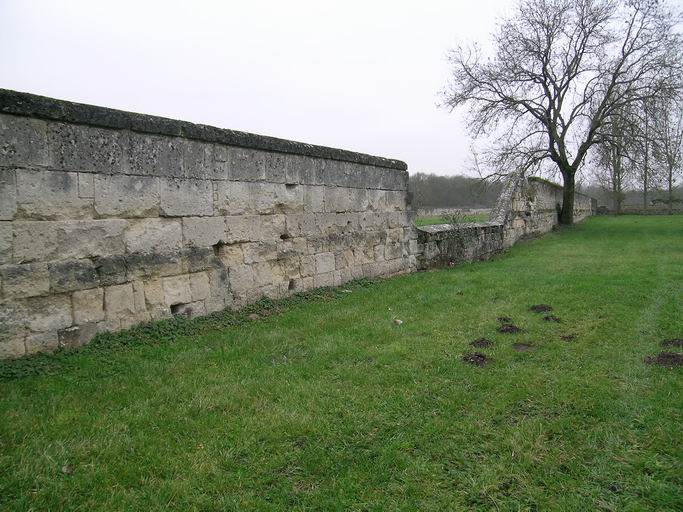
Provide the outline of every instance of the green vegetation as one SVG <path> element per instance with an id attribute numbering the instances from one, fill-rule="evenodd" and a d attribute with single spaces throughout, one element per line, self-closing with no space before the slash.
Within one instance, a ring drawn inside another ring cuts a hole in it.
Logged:
<path id="1" fill-rule="evenodd" d="M 104 338 L 82 352 L 1 364 L 0 401 L 0 510 L 616 510 L 683 510 L 683 368 L 668 369 L 644 363 L 644 358 L 659 353 L 662 339 L 683 337 L 683 217 L 602 217 L 519 246 L 492 261 L 319 292 L 276 304 L 266 302 L 253 308 L 263 318 L 250 321 L 245 314 L 226 314 L 200 320 L 167 322 Z M 464 363 L 461 356 L 476 350 L 494 359 L 482 368 Z M 525 332 L 505 335 L 497 331 L 499 316 L 507 316 Z M 528 307 L 548 303 L 562 323 L 548 322 Z M 494 347 L 474 349 L 468 343 L 481 336 L 494 341 Z M 516 352 L 512 343 L 531 343 L 532 350 Z"/>
<path id="2" fill-rule="evenodd" d="M 415 225 L 418 227 L 429 225 L 448 223 L 449 219 L 442 216 L 426 216 L 424 217 L 418 217 L 415 222 Z M 461 222 L 483 222 L 489 220 L 489 214 L 485 213 L 478 214 L 466 214 L 461 216 Z"/>

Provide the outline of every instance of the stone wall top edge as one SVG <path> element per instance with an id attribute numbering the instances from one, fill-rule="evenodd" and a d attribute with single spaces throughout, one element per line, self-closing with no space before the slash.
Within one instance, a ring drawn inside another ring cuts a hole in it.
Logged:
<path id="1" fill-rule="evenodd" d="M 78 103 L 0 88 L 0 113 L 114 129 L 126 129 L 138 132 L 171 136 L 254 149 L 342 161 L 403 171 L 407 170 L 407 164 L 399 160 L 391 159 L 333 148 L 266 136 L 143 114 L 129 112 L 92 105 Z"/>

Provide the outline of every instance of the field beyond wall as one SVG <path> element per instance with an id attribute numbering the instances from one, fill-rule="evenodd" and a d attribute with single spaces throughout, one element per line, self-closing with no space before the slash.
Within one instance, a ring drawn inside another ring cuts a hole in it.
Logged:
<path id="1" fill-rule="evenodd" d="M 683 510 L 683 367 L 668 368 L 644 362 L 663 351 L 681 353 L 681 347 L 662 348 L 662 341 L 683 338 L 683 217 L 592 217 L 582 224 L 515 247 L 491 261 L 316 292 L 277 303 L 263 303 L 240 313 L 158 324 L 100 338 L 80 352 L 0 362 L 0 510 L 642 510 Z M 467 363 L 462 357 L 477 351 L 489 360 L 483 367 Z M 500 317 L 523 330 L 515 334 L 499 333 Z M 469 343 L 482 337 L 492 342 L 491 348 L 473 348 Z M 529 307 L 549 304 L 553 311 L 534 314 Z"/>

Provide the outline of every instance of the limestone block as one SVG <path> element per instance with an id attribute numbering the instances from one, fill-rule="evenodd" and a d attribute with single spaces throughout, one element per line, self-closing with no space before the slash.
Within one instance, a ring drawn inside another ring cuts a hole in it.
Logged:
<path id="1" fill-rule="evenodd" d="M 330 252 L 326 253 L 315 254 L 316 268 L 316 273 L 320 274 L 332 272 L 335 270 L 335 257 L 333 253 Z"/>
<path id="2" fill-rule="evenodd" d="M 305 277 L 314 275 L 316 272 L 316 260 L 315 256 L 311 255 L 304 255 L 300 257 L 300 271 L 301 275 Z"/>
<path id="3" fill-rule="evenodd" d="M 79 260 L 66 260 L 53 262 L 48 265 L 49 271 L 49 275 L 50 287 L 53 292 L 64 292 L 96 287 L 100 285 L 97 272 L 95 266 L 91 260 L 87 259 Z"/>
<path id="4" fill-rule="evenodd" d="M 329 212 L 333 213 L 338 212 L 347 212 L 350 208 L 350 204 L 349 189 L 342 187 L 336 187 L 326 186 L 324 192 L 324 202 L 325 212 Z"/>
<path id="5" fill-rule="evenodd" d="M 213 160 L 212 179 L 219 180 L 227 180 L 231 178 L 230 165 L 230 154 L 229 147 L 221 144 L 216 144 L 213 148 Z"/>
<path id="6" fill-rule="evenodd" d="M 0 267 L 0 282 L 2 282 L 2 294 L 5 298 L 9 299 L 29 297 L 45 295 L 49 292 L 50 282 L 47 263 L 34 263 L 28 264 L 8 265 Z"/>
<path id="7" fill-rule="evenodd" d="M 407 203 L 406 205 L 407 196 L 406 192 L 402 191 L 386 191 L 385 194 L 386 205 L 386 209 L 390 211 L 401 211 L 406 209 Z"/>
<path id="8" fill-rule="evenodd" d="M 150 218 L 130 221 L 125 232 L 125 245 L 127 252 L 157 253 L 167 251 L 176 251 L 180 249 L 182 245 L 182 229 L 180 219 L 175 219 Z"/>
<path id="9" fill-rule="evenodd" d="M 232 244 L 232 243 L 253 241 L 270 241 L 280 239 L 281 236 L 287 234 L 284 215 L 263 215 L 261 216 L 232 216 L 226 217 L 227 235 L 227 243 Z"/>
<path id="10" fill-rule="evenodd" d="M 73 325 L 72 316 L 71 297 L 67 294 L 60 294 L 41 297 L 34 297 L 26 300 L 27 324 L 32 331 L 37 332 L 55 331 Z"/>
<path id="11" fill-rule="evenodd" d="M 115 173 L 121 172 L 122 166 L 124 140 L 123 132 L 116 130 L 80 125 L 51 122 L 48 125 L 48 141 L 50 165 L 54 168 L 72 171 Z"/>
<path id="12" fill-rule="evenodd" d="M 0 220 L 13 220 L 17 211 L 17 201 L 16 178 L 14 169 L 0 169 Z M 0 149 L 0 154 L 2 153 Z"/>
<path id="13" fill-rule="evenodd" d="M 276 259 L 278 255 L 277 252 L 277 246 L 276 242 L 255 242 L 251 243 L 245 243 L 242 245 L 242 249 L 244 257 L 244 262 L 248 264 Z"/>
<path id="14" fill-rule="evenodd" d="M 383 211 L 386 206 L 386 199 L 385 192 L 381 190 L 371 189 L 367 189 L 367 209 L 371 211 Z"/>
<path id="15" fill-rule="evenodd" d="M 335 254 L 335 268 L 338 270 L 345 268 L 350 267 L 354 264 L 354 254 L 352 248 L 347 248 L 342 251 Z"/>
<path id="16" fill-rule="evenodd" d="M 166 178 L 160 180 L 161 202 L 161 216 L 209 216 L 213 215 L 213 191 L 212 182 L 205 180 L 181 179 L 174 179 Z"/>
<path id="17" fill-rule="evenodd" d="M 325 187 L 321 186 L 313 186 L 305 185 L 303 188 L 303 195 L 304 211 L 307 213 L 318 213 L 324 211 L 324 207 Z"/>
<path id="18" fill-rule="evenodd" d="M 298 155 L 287 155 L 286 176 L 286 182 L 290 183 L 311 184 L 315 184 L 315 159 L 306 156 Z"/>
<path id="19" fill-rule="evenodd" d="M 262 151 L 236 147 L 229 148 L 230 162 L 231 179 L 241 181 L 261 181 L 265 179 L 265 157 L 266 153 Z"/>
<path id="20" fill-rule="evenodd" d="M 234 244 L 232 245 L 225 245 L 219 246 L 218 251 L 218 258 L 220 259 L 224 266 L 229 267 L 239 265 L 244 263 L 244 255 L 242 249 L 242 244 Z"/>
<path id="21" fill-rule="evenodd" d="M 13 228 L 10 222 L 0 222 L 0 264 L 8 263 L 12 261 L 12 254 Z"/>
<path id="22" fill-rule="evenodd" d="M 288 155 L 282 153 L 268 152 L 265 155 L 265 179 L 270 182 L 277 183 L 285 183 L 287 180 L 287 175 L 286 171 Z"/>
<path id="23" fill-rule="evenodd" d="M 303 287 L 304 290 L 310 290 L 314 288 L 314 280 L 313 276 L 308 276 L 310 277 L 305 277 L 302 279 Z"/>
<path id="24" fill-rule="evenodd" d="M 104 288 L 95 288 L 90 290 L 75 291 L 72 296 L 72 300 L 74 319 L 75 324 L 95 323 L 105 319 L 104 308 Z"/>
<path id="25" fill-rule="evenodd" d="M 50 332 L 30 333 L 25 338 L 26 355 L 30 355 L 40 353 L 53 352 L 59 348 L 59 340 L 57 331 L 48 331 Z"/>
<path id="26" fill-rule="evenodd" d="M 183 260 L 177 252 L 151 253 L 135 253 L 127 255 L 123 258 L 125 266 L 124 272 L 125 280 L 145 278 L 152 276 L 166 276 L 180 274 L 183 270 Z"/>
<path id="27" fill-rule="evenodd" d="M 359 188 L 349 189 L 350 203 L 350 210 L 358 212 L 366 212 L 369 208 L 369 197 L 368 190 Z"/>
<path id="28" fill-rule="evenodd" d="M 221 260 L 216 255 L 213 248 L 209 247 L 210 248 L 194 248 L 184 249 L 182 252 L 182 271 L 185 273 L 197 272 L 217 268 L 221 266 Z"/>
<path id="29" fill-rule="evenodd" d="M 59 331 L 59 346 L 69 349 L 73 349 L 81 347 L 90 342 L 98 333 L 98 326 L 95 324 L 84 324 L 64 329 Z"/>
<path id="30" fill-rule="evenodd" d="M 302 186 L 294 184 L 275 185 L 274 211 L 277 213 L 293 214 L 294 213 L 303 213 L 304 209 L 304 191 Z"/>
<path id="31" fill-rule="evenodd" d="M 26 355 L 25 345 L 23 336 L 18 336 L 4 339 L 0 336 L 0 359 L 14 359 L 22 357 Z"/>
<path id="32" fill-rule="evenodd" d="M 274 283 L 278 283 L 284 280 L 284 274 L 278 264 L 274 262 L 259 262 L 252 265 L 254 273 L 254 282 L 257 287 L 262 287 L 271 285 Z"/>
<path id="33" fill-rule="evenodd" d="M 138 280 L 132 282 L 133 290 L 134 304 L 135 310 L 138 315 L 146 311 L 146 304 L 144 292 L 144 286 L 143 282 Z"/>
<path id="34" fill-rule="evenodd" d="M 206 180 L 212 179 L 225 180 L 229 179 L 228 166 L 226 159 L 227 153 L 225 150 L 221 151 L 220 146 L 215 145 L 207 142 L 194 140 L 183 140 L 183 168 L 186 177 L 190 178 Z"/>
<path id="35" fill-rule="evenodd" d="M 160 191 L 159 178 L 144 176 L 116 175 L 98 175 L 94 179 L 95 212 L 100 216 L 135 217 L 155 217 L 159 215 L 160 207 Z"/>
<path id="36" fill-rule="evenodd" d="M 313 278 L 313 283 L 315 288 L 324 287 L 334 286 L 334 272 L 330 272 L 322 274 L 316 274 Z"/>
<path id="37" fill-rule="evenodd" d="M 107 320 L 118 319 L 131 316 L 135 314 L 135 305 L 132 283 L 125 283 L 125 284 L 110 286 L 105 288 L 104 293 L 104 303 L 105 317 Z"/>
<path id="38" fill-rule="evenodd" d="M 143 312 L 138 312 L 133 315 L 122 317 L 120 320 L 120 329 L 129 329 L 133 327 L 142 323 L 149 322 L 151 318 L 150 314 L 146 311 L 141 311 Z"/>
<path id="39" fill-rule="evenodd" d="M 116 284 L 120 284 L 127 281 L 127 265 L 125 256 L 121 255 L 114 256 L 107 256 L 96 258 L 94 261 L 95 268 L 98 274 L 100 284 L 104 286 Z"/>
<path id="40" fill-rule="evenodd" d="M 284 187 L 284 185 L 279 185 L 271 183 L 251 183 L 247 185 L 249 189 L 250 203 L 252 204 L 254 213 L 263 215 L 276 213 L 276 191 L 278 187 Z"/>
<path id="41" fill-rule="evenodd" d="M 130 174 L 180 178 L 185 176 L 182 163 L 184 139 L 179 138 L 130 132 L 129 134 L 127 167 Z"/>
<path id="42" fill-rule="evenodd" d="M 76 259 L 124 253 L 125 248 L 123 236 L 126 221 L 119 219 L 101 220 L 14 222 L 14 262 L 25 262 L 71 258 Z"/>
<path id="43" fill-rule="evenodd" d="M 95 195 L 94 190 L 95 175 L 90 173 L 78 173 L 78 193 L 79 197 L 86 199 L 94 199 Z"/>
<path id="44" fill-rule="evenodd" d="M 216 189 L 217 195 L 216 204 L 217 212 L 222 215 L 237 215 L 250 214 L 255 212 L 255 207 L 252 201 L 252 188 L 250 183 L 238 181 L 222 181 L 216 183 Z"/>
<path id="45" fill-rule="evenodd" d="M 251 265 L 239 265 L 229 268 L 229 277 L 230 289 L 237 295 L 255 287 L 254 278 L 254 271 Z"/>
<path id="46" fill-rule="evenodd" d="M 161 279 L 144 282 L 144 292 L 146 307 L 150 314 L 152 319 L 157 320 L 171 317 L 171 312 L 169 307 L 166 302 L 166 298 Z"/>
<path id="47" fill-rule="evenodd" d="M 0 114 L 0 166 L 40 166 L 47 165 L 48 161 L 47 138 L 47 130 L 45 121 L 25 117 Z"/>
<path id="48" fill-rule="evenodd" d="M 229 284 L 228 271 L 222 268 L 210 271 L 207 273 L 209 277 L 210 294 L 204 301 L 207 313 L 211 313 L 223 310 L 224 308 L 232 303 L 232 298 L 228 292 Z"/>
<path id="49" fill-rule="evenodd" d="M 209 247 L 218 244 L 223 244 L 227 238 L 226 233 L 226 225 L 224 217 L 187 217 L 182 219 L 183 242 L 185 246 L 192 247 Z"/>
<path id="50" fill-rule="evenodd" d="M 89 198 L 83 198 L 79 197 L 78 173 L 72 172 L 22 170 L 17 172 L 17 216 L 23 219 L 50 220 L 88 218 L 92 217 L 93 209 L 93 201 Z"/>
<path id="51" fill-rule="evenodd" d="M 193 301 L 189 277 L 186 273 L 182 275 L 163 278 L 162 283 L 166 304 L 170 306 L 182 303 L 188 303 Z"/>
<path id="52" fill-rule="evenodd" d="M 211 291 L 209 277 L 206 272 L 200 272 L 198 273 L 194 273 L 189 275 L 190 288 L 191 292 L 192 300 L 195 301 L 203 300 L 207 298 L 211 295 Z"/>

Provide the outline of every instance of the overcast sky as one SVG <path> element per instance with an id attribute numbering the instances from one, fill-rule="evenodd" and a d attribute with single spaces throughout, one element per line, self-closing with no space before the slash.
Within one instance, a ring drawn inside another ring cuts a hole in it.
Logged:
<path id="1" fill-rule="evenodd" d="M 438 108 L 438 93 L 449 74 L 444 52 L 458 42 L 485 41 L 497 18 L 509 9 L 514 0 L 332 1 L 318 0 L 152 1 L 0 0 L 0 87 L 76 101 L 358 151 L 407 161 L 410 172 L 461 173 L 466 170 L 470 142 L 460 116 Z"/>

